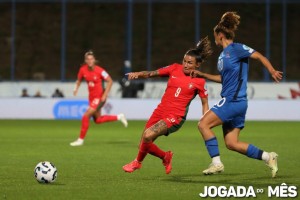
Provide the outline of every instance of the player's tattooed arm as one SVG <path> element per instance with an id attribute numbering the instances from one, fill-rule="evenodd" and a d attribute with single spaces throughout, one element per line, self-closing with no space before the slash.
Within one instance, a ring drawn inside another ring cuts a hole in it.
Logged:
<path id="1" fill-rule="evenodd" d="M 129 80 L 141 78 L 146 78 L 155 77 L 159 76 L 159 72 L 156 70 L 154 71 L 146 71 L 136 72 L 132 72 L 127 74 L 128 76 L 128 78 Z"/>

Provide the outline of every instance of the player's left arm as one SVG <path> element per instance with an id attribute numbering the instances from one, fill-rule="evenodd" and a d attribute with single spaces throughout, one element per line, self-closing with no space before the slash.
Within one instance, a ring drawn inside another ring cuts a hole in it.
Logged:
<path id="1" fill-rule="evenodd" d="M 202 114 L 204 115 L 209 109 L 208 98 L 207 97 L 203 98 L 201 96 L 202 110 Z"/>
<path id="2" fill-rule="evenodd" d="M 106 85 L 106 87 L 102 96 L 101 99 L 102 102 L 105 102 L 107 98 L 113 84 L 113 81 L 111 77 L 109 76 L 105 79 Z"/>
<path id="3" fill-rule="evenodd" d="M 274 80 L 275 82 L 279 82 L 282 78 L 282 76 L 283 72 L 275 70 L 274 68 L 268 59 L 260 53 L 256 51 L 257 52 L 252 53 L 250 57 L 253 59 L 259 60 L 269 72 Z"/>
<path id="4" fill-rule="evenodd" d="M 125 75 L 128 75 L 128 80 L 138 79 L 141 78 L 145 78 L 158 77 L 159 75 L 159 74 L 158 70 L 154 70 L 156 71 L 147 71 L 135 72 L 131 72 Z"/>

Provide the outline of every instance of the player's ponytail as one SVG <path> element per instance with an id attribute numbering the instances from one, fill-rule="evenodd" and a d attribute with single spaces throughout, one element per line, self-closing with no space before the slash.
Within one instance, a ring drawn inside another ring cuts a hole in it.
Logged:
<path id="1" fill-rule="evenodd" d="M 235 12 L 225 12 L 221 18 L 220 22 L 215 26 L 214 31 L 214 32 L 218 34 L 220 32 L 224 34 L 227 39 L 234 39 L 235 36 L 235 32 L 238 28 L 239 23 L 240 25 L 240 16 Z"/>
<path id="2" fill-rule="evenodd" d="M 203 63 L 205 61 L 207 57 L 211 55 L 213 51 L 212 52 L 211 43 L 207 36 L 205 38 L 201 39 L 198 43 L 195 48 L 188 50 L 186 54 L 187 55 L 195 57 L 197 63 Z"/>

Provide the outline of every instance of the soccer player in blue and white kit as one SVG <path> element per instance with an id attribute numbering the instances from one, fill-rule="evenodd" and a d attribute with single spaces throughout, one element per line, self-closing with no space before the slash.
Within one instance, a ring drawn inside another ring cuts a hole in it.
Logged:
<path id="1" fill-rule="evenodd" d="M 248 63 L 249 57 L 260 61 L 269 72 L 274 80 L 278 83 L 282 78 L 282 72 L 275 70 L 267 58 L 258 52 L 243 44 L 233 42 L 237 28 L 240 22 L 240 16 L 233 12 L 226 12 L 222 17 L 219 23 L 215 26 L 214 30 L 215 44 L 224 48 L 218 59 L 218 69 L 221 75 L 212 75 L 195 70 L 191 72 L 191 76 L 196 77 L 202 77 L 212 81 L 217 82 L 222 84 L 222 89 L 221 93 L 222 99 L 207 112 L 201 119 L 198 126 L 206 145 L 208 152 L 212 159 L 212 162 L 207 169 L 202 172 L 205 174 L 215 174 L 224 171 L 224 166 L 221 161 L 218 147 L 218 143 L 214 133 L 211 129 L 222 124 L 224 139 L 227 148 L 248 156 L 248 157 L 260 160 L 264 160 L 266 164 L 272 170 L 272 177 L 275 177 L 278 170 L 277 163 L 277 159 L 278 155 L 274 152 L 266 152 L 251 144 L 239 141 L 239 136 L 240 132 L 244 127 L 246 111 L 247 111 L 247 95 Z"/>

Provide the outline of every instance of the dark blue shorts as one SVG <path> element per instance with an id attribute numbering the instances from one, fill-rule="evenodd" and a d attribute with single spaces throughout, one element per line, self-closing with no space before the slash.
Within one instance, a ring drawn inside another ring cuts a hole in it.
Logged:
<path id="1" fill-rule="evenodd" d="M 222 121 L 224 126 L 230 128 L 238 128 L 242 129 L 244 126 L 245 122 L 245 118 L 248 105 L 247 100 L 235 101 L 230 101 L 225 98 L 227 97 L 224 97 L 209 110 L 213 111 Z"/>

